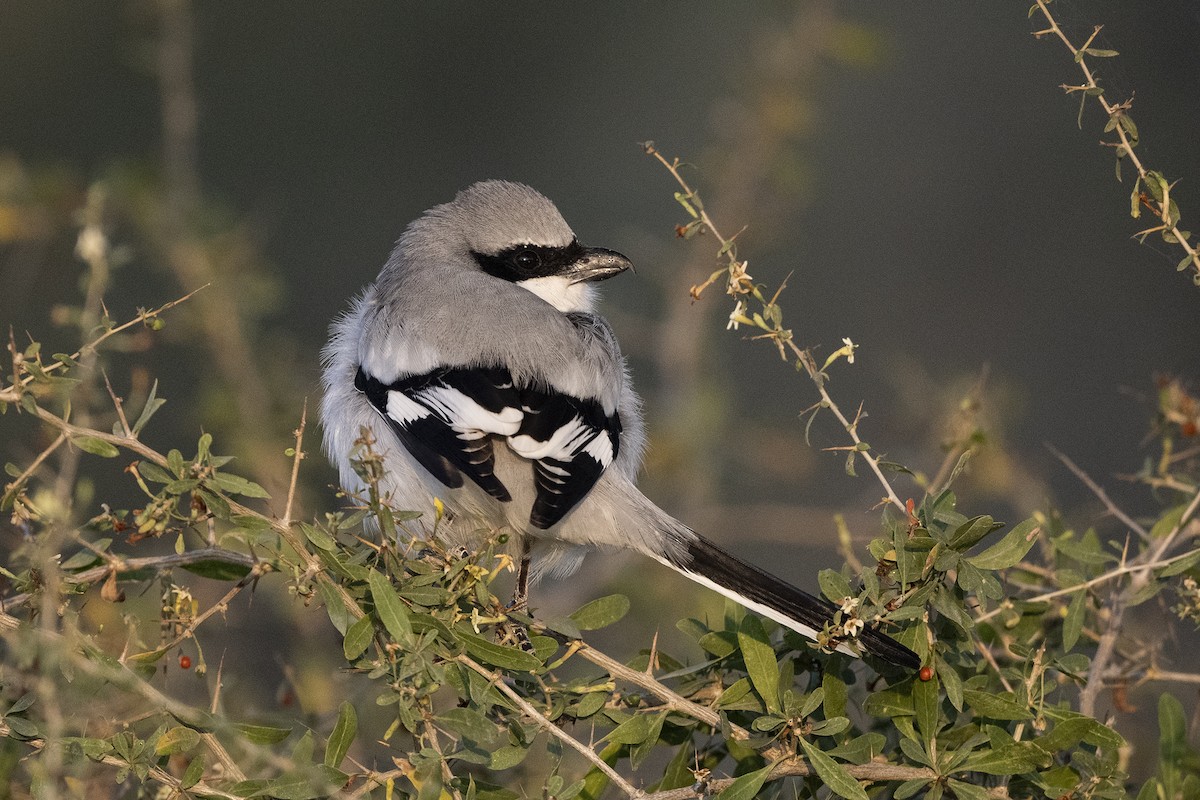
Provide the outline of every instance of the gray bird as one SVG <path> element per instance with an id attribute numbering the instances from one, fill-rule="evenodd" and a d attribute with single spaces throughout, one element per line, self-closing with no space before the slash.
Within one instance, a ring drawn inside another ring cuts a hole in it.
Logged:
<path id="1" fill-rule="evenodd" d="M 611 326 L 595 312 L 595 283 L 626 271 L 632 264 L 616 251 L 582 246 L 553 203 L 526 185 L 495 180 L 476 183 L 445 204 L 433 207 L 407 227 L 376 280 L 334 324 L 324 354 L 322 417 L 325 448 L 347 491 L 364 490 L 350 457 L 365 430 L 382 455 L 385 472 L 381 487 L 392 507 L 429 513 L 437 497 L 446 510 L 438 533 L 447 543 L 472 547 L 488 532 L 507 531 L 520 559 L 516 602 L 524 602 L 527 583 L 546 575 L 565 577 L 578 569 L 589 549 L 636 551 L 811 639 L 832 622 L 836 608 L 727 553 L 657 507 L 635 485 L 646 439 L 639 402 Z M 860 650 L 913 670 L 920 666 L 918 655 L 875 629 L 843 627 L 836 649 L 857 656 Z"/>

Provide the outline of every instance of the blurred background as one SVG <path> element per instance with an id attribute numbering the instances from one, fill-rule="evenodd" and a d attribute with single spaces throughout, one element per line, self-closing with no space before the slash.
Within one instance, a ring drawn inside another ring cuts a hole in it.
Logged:
<path id="1" fill-rule="evenodd" d="M 677 240 L 673 226 L 687 220 L 671 177 L 637 145 L 646 140 L 693 165 L 686 173 L 727 236 L 742 228 L 740 253 L 770 292 L 791 274 L 780 304 L 797 340 L 823 360 L 848 336 L 861 346 L 854 364 L 833 367 L 830 391 L 849 413 L 863 403 L 862 437 L 889 457 L 930 478 L 941 469 L 947 446 L 979 429 L 987 442 L 957 486 L 962 510 L 1014 522 L 1053 504 L 1081 528 L 1106 525 L 1102 506 L 1044 446 L 1049 442 L 1091 474 L 1134 517 L 1158 509 L 1145 489 L 1121 480 L 1145 461 L 1158 375 L 1196 378 L 1197 293 L 1172 248 L 1153 235 L 1141 246 L 1130 236 L 1152 222 L 1129 219 L 1130 170 L 1116 183 L 1111 149 L 1099 146 L 1104 118 L 1059 89 L 1080 75 L 1060 42 L 1034 39 L 1026 3 L 973 4 L 790 2 L 629 5 L 616 14 L 601 4 L 352 3 L 7 0 L 0 12 L 0 326 L 46 341 L 45 353 L 75 349 L 86 268 L 73 252 L 82 207 L 100 208 L 117 259 L 103 298 L 117 321 L 211 283 L 168 318 L 164 331 L 127 338 L 109 367 L 118 394 L 142 398 L 155 378 L 168 405 L 144 436 L 155 447 L 189 449 L 202 430 L 241 459 L 239 469 L 280 495 L 290 464 L 283 451 L 306 403 L 316 408 L 320 352 L 329 322 L 376 273 L 407 222 L 477 179 L 523 180 L 555 200 L 583 242 L 623 251 L 638 269 L 604 285 L 604 307 L 628 353 L 653 435 L 643 485 L 665 508 L 737 553 L 813 591 L 818 567 L 837 565 L 835 514 L 842 514 L 860 549 L 877 531 L 878 484 L 844 473 L 844 433 L 820 415 L 806 445 L 804 412 L 817 396 L 769 347 L 724 328 L 730 309 L 717 286 L 693 304 L 687 291 L 718 266 L 712 239 Z M 1186 227 L 1200 210 L 1198 7 L 1192 0 L 1132 4 L 1102 1 L 1053 4 L 1076 43 L 1104 24 L 1095 44 L 1121 53 L 1097 63 L 1101 83 L 1117 101 L 1133 97 L 1143 160 L 1171 178 Z M 579 580 L 539 587 L 533 604 L 558 615 L 611 590 L 632 595 L 634 614 L 601 644 L 626 658 L 682 616 L 720 613 L 720 600 L 634 558 L 592 557 Z M 272 698 L 289 697 L 318 714 L 331 708 L 318 648 L 294 649 L 309 636 L 337 637 L 323 615 L 259 600 L 253 613 L 229 612 L 230 640 L 259 643 L 224 653 L 281 689 L 273 696 L 244 690 L 248 709 L 269 713 Z M 337 507 L 312 425 L 300 504 L 309 517 Z M 25 465 L 46 441 L 11 414 L 0 418 L 0 458 Z M 89 476 L 77 513 L 135 496 L 116 468 Z M 920 497 L 920 485 L 899 479 L 900 495 Z M 7 549 L 18 535 L 0 525 Z"/>

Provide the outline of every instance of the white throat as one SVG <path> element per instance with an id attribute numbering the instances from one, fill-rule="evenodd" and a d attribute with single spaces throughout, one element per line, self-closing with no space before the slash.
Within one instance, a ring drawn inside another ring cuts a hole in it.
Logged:
<path id="1" fill-rule="evenodd" d="M 593 312 L 595 303 L 595 289 L 589 283 L 573 283 L 567 278 L 560 276 L 548 276 L 519 281 L 516 285 L 521 286 L 539 297 L 562 313 L 581 312 Z"/>

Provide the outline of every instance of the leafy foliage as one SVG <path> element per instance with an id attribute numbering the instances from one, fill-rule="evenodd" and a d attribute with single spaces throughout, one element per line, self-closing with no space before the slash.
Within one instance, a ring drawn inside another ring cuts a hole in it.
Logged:
<path id="1" fill-rule="evenodd" d="M 33 473 L 19 469 L 4 493 L 4 509 L 29 530 L 31 544 L 15 552 L 3 571 L 16 595 L 6 601 L 5 736 L 34 755 L 16 767 L 32 780 L 58 780 L 44 767 L 54 753 L 74 776 L 108 768 L 119 783 L 159 783 L 196 796 L 309 798 L 341 791 L 363 796 L 407 792 L 419 797 L 520 797 L 511 787 L 535 751 L 543 792 L 556 797 L 598 797 L 627 773 L 662 795 L 710 780 L 722 798 L 757 797 L 783 775 L 809 776 L 800 787 L 859 799 L 886 787 L 898 798 L 920 793 L 976 798 L 1001 785 L 1013 796 L 1123 797 L 1119 734 L 1074 707 L 1090 668 L 1083 634 L 1102 624 L 1096 587 L 1132 568 L 1091 530 L 1080 536 L 1050 516 L 1038 515 L 1007 530 L 987 516 L 966 517 L 950 489 L 908 504 L 904 515 L 886 510 L 866 568 L 823 571 L 821 589 L 843 611 L 818 646 L 734 606 L 716 623 L 687 618 L 678 625 L 704 655 L 691 663 L 655 649 L 622 666 L 584 645 L 580 634 L 617 623 L 630 608 L 624 596 L 599 597 L 553 625 L 509 614 L 492 585 L 513 564 L 500 534 L 475 553 L 446 550 L 437 540 L 436 525 L 385 504 L 377 487 L 324 519 L 286 524 L 245 504 L 266 495 L 259 485 L 233 472 L 205 433 L 189 451 L 155 452 L 129 433 L 76 429 L 51 410 L 71 366 L 52 377 L 27 348 L 4 391 L 27 416 L 49 422 L 98 459 L 128 458 L 125 473 L 143 497 L 141 509 L 105 510 L 70 533 L 55 567 L 38 545 L 57 525 L 30 496 Z M 169 699 L 155 686 L 156 665 L 196 637 L 210 610 L 201 613 L 176 566 L 227 583 L 236 594 L 263 578 L 286 581 L 297 602 L 319 601 L 342 638 L 345 668 L 375 687 L 375 705 L 388 713 L 384 729 L 363 731 L 361 711 L 345 700 L 329 724 L 269 723 L 216 714 Z M 116 584 L 166 584 L 161 621 L 173 635 L 157 648 L 113 652 L 79 612 L 85 602 L 121 602 Z M 914 676 L 880 663 L 883 680 L 832 649 L 854 620 L 878 624 L 919 653 L 930 669 Z M 1178 701 L 1165 695 L 1160 707 L 1164 739 L 1158 775 L 1148 783 L 1172 795 L 1195 787 Z M 104 718 L 116 724 L 126 702 L 144 709 L 104 732 L 93 715 L 54 720 L 43 701 L 80 692 L 109 696 Z M 1135 602 L 1196 577 L 1197 551 L 1148 562 Z M 1168 507 L 1147 546 L 1176 535 L 1194 504 Z M 361 475 L 378 478 L 382 465 L 370 441 L 361 441 L 357 462 Z M 141 543 L 175 540 L 174 553 L 132 558 Z M 1022 600 L 1020 586 L 1039 577 L 1058 588 Z M 583 767 L 563 757 L 567 738 L 592 755 Z M 47 601 L 63 610 L 57 621 L 37 615 Z M 656 780 L 644 773 L 650 763 L 667 764 Z M 515 633 L 527 624 L 531 634 L 526 648 Z M 223 762 L 232 757 L 242 774 L 230 774 Z M 717 784 L 710 776 L 721 771 L 736 776 Z"/>

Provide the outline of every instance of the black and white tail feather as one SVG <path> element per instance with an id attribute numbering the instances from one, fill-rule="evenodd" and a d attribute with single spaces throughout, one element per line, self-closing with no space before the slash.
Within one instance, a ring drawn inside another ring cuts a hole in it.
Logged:
<path id="1" fill-rule="evenodd" d="M 697 534 L 695 540 L 688 543 L 686 557 L 676 560 L 661 557 L 657 560 L 696 582 L 709 588 L 762 615 L 815 641 L 823 630 L 832 623 L 839 609 L 832 604 L 801 590 L 721 549 Z M 865 627 L 854 636 L 843 636 L 834 649 L 855 656 L 861 655 L 854 647 L 855 643 L 868 654 L 887 662 L 915 670 L 921 666 L 919 658 L 913 651 L 874 629 Z"/>
<path id="2" fill-rule="evenodd" d="M 637 551 L 812 639 L 833 622 L 837 608 L 719 549 L 654 505 L 635 486 L 644 439 L 639 402 L 630 385 L 618 344 L 605 320 L 593 312 L 594 284 L 631 266 L 618 252 L 581 246 L 552 203 L 524 185 L 488 180 L 461 192 L 453 202 L 433 208 L 408 227 L 377 280 L 335 324 L 325 357 L 322 415 L 326 447 L 348 489 L 362 488 L 350 454 L 364 430 L 384 453 L 386 489 L 394 505 L 420 511 L 439 498 L 448 512 L 440 533 L 467 546 L 488 530 L 509 530 L 533 576 L 574 572 L 588 550 L 618 548 Z M 855 656 L 862 652 L 911 670 L 921 666 L 915 653 L 874 629 L 844 630 L 835 649 Z"/>

